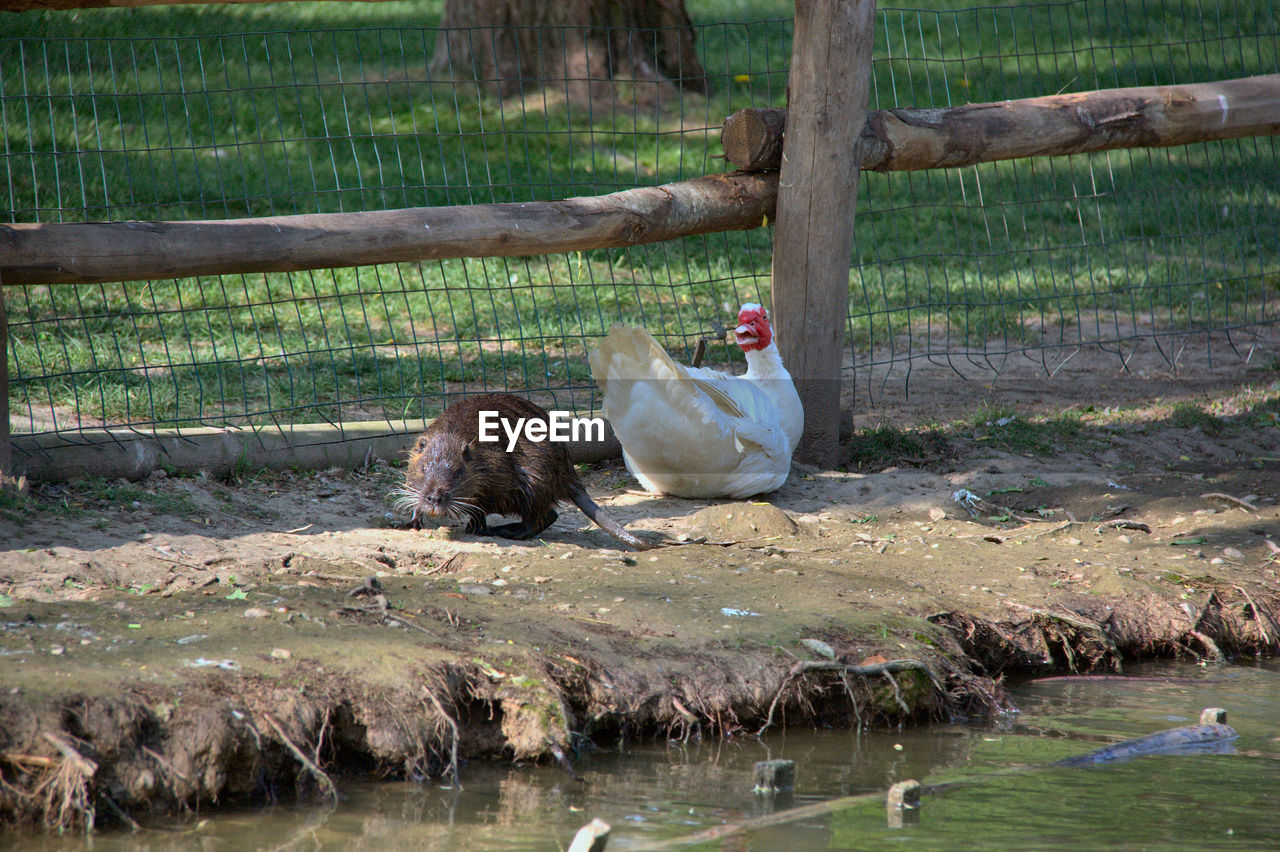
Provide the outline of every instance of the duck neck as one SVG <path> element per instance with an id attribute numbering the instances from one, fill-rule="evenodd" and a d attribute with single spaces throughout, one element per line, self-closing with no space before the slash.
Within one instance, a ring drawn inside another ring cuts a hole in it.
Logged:
<path id="1" fill-rule="evenodd" d="M 748 368 L 746 376 L 754 379 L 789 378 L 789 374 L 783 365 L 775 342 L 770 342 L 768 346 L 761 349 L 755 349 L 749 350 L 744 353 Z"/>

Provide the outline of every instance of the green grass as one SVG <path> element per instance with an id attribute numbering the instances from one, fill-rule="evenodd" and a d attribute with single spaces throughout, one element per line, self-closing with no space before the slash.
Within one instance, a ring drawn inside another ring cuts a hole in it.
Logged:
<path id="1" fill-rule="evenodd" d="M 947 443 L 938 429 L 927 427 L 906 429 L 889 424 L 882 424 L 875 427 L 858 430 L 848 442 L 849 454 L 847 469 L 862 471 L 879 469 L 892 465 L 904 464 L 921 465 L 947 453 Z"/>
<path id="2" fill-rule="evenodd" d="M 1041 456 L 1079 449 L 1084 428 L 1084 420 L 1078 412 L 1068 411 L 1046 418 L 1029 418 L 1008 406 L 982 404 L 967 420 L 974 440 L 1002 449 L 1026 455 Z"/>
<path id="3" fill-rule="evenodd" d="M 167 493 L 152 493 L 138 486 L 123 482 L 91 479 L 79 483 L 74 493 L 82 502 L 125 509 L 134 508 L 144 508 L 160 514 L 177 515 L 187 515 L 199 513 L 199 507 L 186 495 Z"/>
<path id="4" fill-rule="evenodd" d="M 1206 434 L 1213 435 L 1222 431 L 1225 423 L 1217 416 L 1204 410 L 1199 404 L 1189 401 L 1182 401 L 1175 404 L 1170 411 L 1168 421 L 1169 425 L 1181 429 L 1188 429 L 1197 428 Z"/>
<path id="5" fill-rule="evenodd" d="M 434 81 L 427 72 L 442 1 L 424 3 L 300 3 L 110 9 L 9 14 L 0 44 L 0 196 L 15 221 L 215 218 L 550 199 L 677 181 L 724 169 L 715 135 L 725 115 L 742 106 L 783 106 L 791 34 L 789 1 L 689 0 L 711 93 L 659 105 L 498 99 L 473 86 Z M 755 230 L 637 248 L 535 258 L 466 260 L 320 271 L 9 291 L 11 406 L 37 430 L 111 423 L 146 425 L 294 422 L 430 416 L 453 394 L 481 389 L 545 390 L 560 407 L 591 407 L 585 352 L 614 321 L 643 323 L 683 358 L 712 320 L 728 320 L 740 302 L 769 300 L 770 230 Z M 920 354 L 916 337 L 1004 350 L 1273 321 L 1280 290 L 1280 190 L 1271 140 L 1244 140 L 1178 148 L 996 163 L 966 170 L 862 175 L 850 282 L 849 341 L 856 348 Z M 936 106 L 1120 86 L 1195 82 L 1279 71 L 1276 9 L 1264 0 L 1164 3 L 1155 15 L 1148 0 L 1113 0 L 970 9 L 966 3 L 935 0 L 878 12 L 871 107 Z M 735 354 L 712 346 L 711 364 L 726 364 Z"/>

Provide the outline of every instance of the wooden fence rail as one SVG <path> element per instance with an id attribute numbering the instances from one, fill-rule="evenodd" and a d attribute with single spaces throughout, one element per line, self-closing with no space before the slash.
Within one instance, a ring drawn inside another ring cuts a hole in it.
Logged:
<path id="1" fill-rule="evenodd" d="M 755 228 L 774 221 L 778 186 L 776 173 L 712 175 L 685 182 L 633 189 L 596 197 L 552 201 L 183 222 L 23 223 L 0 225 L 0 279 L 5 285 L 106 282 L 253 272 L 289 271 L 446 258 L 531 255 L 634 245 L 704 233 Z M 1106 90 L 935 110 L 906 109 L 871 111 L 857 145 L 862 168 L 884 171 L 959 166 L 1025 156 L 1050 156 L 1123 147 L 1160 147 L 1201 141 L 1280 133 L 1280 74 L 1203 84 Z M 755 118 L 750 111 L 729 117 L 723 139 L 727 156 L 736 164 L 761 169 L 760 150 L 778 149 L 781 120 Z"/>
<path id="2" fill-rule="evenodd" d="M 979 163 L 1036 156 L 1055 156 L 1124 148 L 1163 147 L 1232 138 L 1280 134 L 1280 75 L 1266 75 L 1199 84 L 1123 88 L 933 109 L 909 108 L 872 111 L 856 143 L 854 152 L 862 170 L 899 171 L 970 166 Z M 732 114 L 724 124 L 721 140 L 727 159 L 741 170 L 779 169 L 786 118 L 785 110 L 748 109 Z"/>

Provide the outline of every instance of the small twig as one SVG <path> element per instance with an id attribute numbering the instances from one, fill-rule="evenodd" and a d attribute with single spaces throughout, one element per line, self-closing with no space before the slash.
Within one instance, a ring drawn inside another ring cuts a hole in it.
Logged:
<path id="1" fill-rule="evenodd" d="M 194 565 L 194 564 L 152 552 L 147 552 L 145 555 L 150 558 L 171 563 L 194 571 L 198 571 L 203 570 L 201 566 Z"/>
<path id="2" fill-rule="evenodd" d="M 676 697 L 672 695 L 671 700 L 674 707 L 682 716 L 684 723 L 684 735 L 681 739 L 685 744 L 696 729 L 700 738 L 701 734 L 700 722 L 697 716 L 693 713 Z"/>
<path id="3" fill-rule="evenodd" d="M 1030 540 L 1034 541 L 1044 536 L 1049 535 L 1068 529 L 1072 526 L 1080 523 L 1072 519 L 1052 528 L 1033 535 Z"/>
<path id="4" fill-rule="evenodd" d="M 131 832 L 136 833 L 142 830 L 142 827 L 133 819 L 107 794 L 99 791 L 99 795 L 116 817 L 129 826 Z"/>
<path id="5" fill-rule="evenodd" d="M 262 717 L 272 728 L 295 757 L 313 776 L 331 799 L 336 803 L 338 799 L 336 786 L 330 777 L 297 746 L 292 741 L 270 714 L 263 713 Z"/>
<path id="6" fill-rule="evenodd" d="M 1245 500 L 1226 493 L 1218 492 L 1210 492 L 1200 495 L 1202 499 L 1217 499 L 1226 501 L 1234 504 L 1250 512 L 1256 512 L 1257 508 Z"/>
<path id="7" fill-rule="evenodd" d="M 349 583 L 360 578 L 359 577 L 328 572 L 308 571 L 297 575 L 297 576 L 337 583 Z"/>
<path id="8" fill-rule="evenodd" d="M 45 739 L 57 748 L 67 762 L 86 778 L 91 778 L 96 772 L 99 766 L 96 762 L 86 757 L 65 741 L 53 733 L 47 731 L 43 733 Z"/>
<path id="9" fill-rule="evenodd" d="M 398 624 L 402 626 L 420 631 L 429 635 L 433 635 L 430 631 L 403 617 L 388 612 L 383 614 L 385 620 Z"/>
<path id="10" fill-rule="evenodd" d="M 166 771 L 183 782 L 190 783 L 190 779 L 185 775 L 174 768 L 170 762 L 149 747 L 142 745 L 141 750 L 155 761 Z"/>
<path id="11" fill-rule="evenodd" d="M 890 672 L 886 671 L 881 674 L 889 682 L 893 689 L 895 701 L 905 716 L 910 716 L 910 710 L 902 698 L 900 689 L 895 679 Z"/>
<path id="12" fill-rule="evenodd" d="M 52 757 L 14 753 L 0 753 L 0 758 L 17 766 L 32 766 L 46 768 L 55 767 L 59 765 L 60 761 Z"/>
<path id="13" fill-rule="evenodd" d="M 692 723 L 696 723 L 698 720 L 697 716 L 690 711 L 677 697 L 671 695 L 671 700 L 674 707 L 685 719 Z"/>
<path id="14" fill-rule="evenodd" d="M 1104 522 L 1097 527 L 1098 532 L 1107 527 L 1122 529 L 1126 529 L 1139 531 L 1150 534 L 1151 532 L 1150 526 L 1144 523 L 1135 521 L 1120 519 Z"/>
<path id="15" fill-rule="evenodd" d="M 451 555 L 441 564 L 427 571 L 422 572 L 421 576 L 429 576 L 440 573 L 451 573 L 461 567 L 459 564 L 456 568 L 455 563 L 460 561 L 463 556 L 463 552 L 459 551 Z"/>
<path id="16" fill-rule="evenodd" d="M 1197 639 L 1206 649 L 1209 653 L 1209 658 L 1214 661 L 1221 661 L 1225 660 L 1225 656 L 1213 640 L 1202 632 L 1196 629 L 1191 629 L 1187 634 Z"/>
<path id="17" fill-rule="evenodd" d="M 705 355 L 707 343 L 706 338 L 699 338 L 695 347 L 695 350 L 691 359 L 691 366 L 695 368 L 700 368 Z"/>
<path id="18" fill-rule="evenodd" d="M 314 759 L 317 764 L 321 761 L 321 754 L 326 734 L 330 726 L 331 708 L 326 708 L 319 733 L 318 732 L 314 750 Z"/>
<path id="19" fill-rule="evenodd" d="M 658 547 L 670 547 L 690 545 L 702 545 L 722 547 L 730 547 L 749 542 L 764 540 L 775 540 L 780 536 L 756 536 L 742 539 L 718 541 L 710 541 L 703 537 L 694 538 L 683 541 L 664 540 L 658 543 Z"/>

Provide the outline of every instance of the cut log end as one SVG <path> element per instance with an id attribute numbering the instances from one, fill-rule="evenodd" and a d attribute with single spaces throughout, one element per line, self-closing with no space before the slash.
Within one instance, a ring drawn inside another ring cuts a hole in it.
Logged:
<path id="1" fill-rule="evenodd" d="M 727 160 L 740 170 L 747 171 L 766 171 L 780 168 L 785 131 L 786 111 L 779 109 L 743 109 L 732 114 L 725 120 L 721 135 L 721 142 Z"/>

